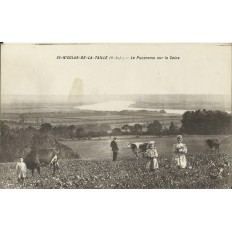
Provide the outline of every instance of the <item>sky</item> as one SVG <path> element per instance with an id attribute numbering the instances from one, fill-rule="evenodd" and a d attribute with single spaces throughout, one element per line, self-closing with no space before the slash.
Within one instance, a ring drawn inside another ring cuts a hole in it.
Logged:
<path id="1" fill-rule="evenodd" d="M 217 44 L 96 44 L 50 45 L 16 44 L 4 44 L 2 47 L 2 66 L 1 89 L 2 94 L 31 95 L 72 95 L 79 94 L 83 95 L 112 94 L 227 94 L 231 95 L 231 47 Z M 57 59 L 57 56 L 107 56 L 107 59 Z M 155 59 L 138 59 L 138 57 L 155 57 Z M 125 58 L 123 59 L 108 59 L 112 56 Z M 167 57 L 168 59 L 157 59 L 157 57 Z M 170 59 L 170 56 L 175 57 L 179 57 L 179 59 Z M 135 56 L 135 60 L 130 58 Z"/>

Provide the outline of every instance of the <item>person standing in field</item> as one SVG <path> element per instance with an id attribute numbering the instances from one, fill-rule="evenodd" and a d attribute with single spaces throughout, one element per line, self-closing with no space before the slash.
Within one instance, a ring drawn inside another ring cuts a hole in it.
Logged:
<path id="1" fill-rule="evenodd" d="M 152 171 L 153 171 L 157 169 L 158 169 L 158 162 L 157 157 L 158 159 L 158 153 L 156 147 L 155 148 L 154 144 L 150 144 L 149 147 L 148 151 L 146 152 L 148 161 L 146 165 L 146 169 L 148 169 Z"/>
<path id="2" fill-rule="evenodd" d="M 116 137 L 115 136 L 113 140 L 112 140 L 110 145 L 112 149 L 113 153 L 113 161 L 116 161 L 117 160 L 118 152 L 119 150 L 118 145 L 116 141 Z"/>
<path id="3" fill-rule="evenodd" d="M 171 164 L 175 167 L 184 168 L 187 166 L 187 162 L 185 154 L 187 154 L 187 148 L 185 144 L 183 142 L 182 144 L 183 138 L 181 135 L 178 135 L 177 138 L 177 144 L 174 144 L 173 147 L 173 164 Z"/>
<path id="4" fill-rule="evenodd" d="M 19 161 L 16 165 L 16 170 L 17 178 L 19 183 L 24 183 L 24 182 L 26 175 L 27 168 L 25 163 L 24 162 L 23 158 L 21 157 L 20 156 Z"/>

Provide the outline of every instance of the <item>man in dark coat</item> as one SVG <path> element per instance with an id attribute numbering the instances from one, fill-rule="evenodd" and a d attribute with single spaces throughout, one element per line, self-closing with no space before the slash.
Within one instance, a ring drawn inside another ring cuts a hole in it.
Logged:
<path id="1" fill-rule="evenodd" d="M 110 145 L 112 149 L 113 153 L 113 161 L 116 161 L 118 155 L 118 151 L 119 151 L 118 145 L 116 141 L 116 137 L 115 136 L 113 140 L 112 140 Z"/>

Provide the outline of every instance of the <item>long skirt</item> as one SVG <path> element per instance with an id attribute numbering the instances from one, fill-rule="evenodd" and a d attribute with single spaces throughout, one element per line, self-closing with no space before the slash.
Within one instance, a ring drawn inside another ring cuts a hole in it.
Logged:
<path id="1" fill-rule="evenodd" d="M 175 155 L 174 158 L 174 166 L 180 166 L 178 167 L 185 168 L 187 166 L 187 162 L 186 158 L 184 154 L 179 154 L 181 155 Z"/>
<path id="2" fill-rule="evenodd" d="M 158 162 L 157 158 L 149 158 L 147 164 L 146 165 L 146 169 L 148 169 L 153 170 L 158 169 Z"/>
<path id="3" fill-rule="evenodd" d="M 113 161 L 116 161 L 118 156 L 118 152 L 119 151 L 115 150 L 113 152 Z"/>

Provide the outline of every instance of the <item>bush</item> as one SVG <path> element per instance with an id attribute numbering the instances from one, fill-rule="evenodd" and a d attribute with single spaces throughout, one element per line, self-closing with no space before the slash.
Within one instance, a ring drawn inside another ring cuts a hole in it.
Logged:
<path id="1" fill-rule="evenodd" d="M 224 112 L 216 110 L 217 111 L 208 110 L 208 111 L 204 109 L 205 110 L 189 111 L 188 111 L 183 114 L 182 125 L 182 130 L 184 133 L 191 134 L 227 134 L 231 133 L 232 126 L 231 115 L 226 112 Z"/>

